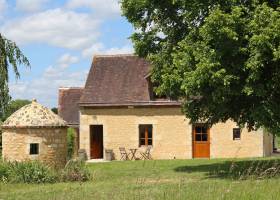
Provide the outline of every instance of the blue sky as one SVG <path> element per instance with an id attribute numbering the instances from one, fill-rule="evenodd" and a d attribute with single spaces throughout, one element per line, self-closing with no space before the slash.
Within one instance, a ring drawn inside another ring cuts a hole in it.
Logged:
<path id="1" fill-rule="evenodd" d="M 31 99 L 35 98 L 44 105 L 50 107 L 57 107 L 58 87 L 84 86 L 86 77 L 92 62 L 92 57 L 97 54 L 110 54 L 133 53 L 132 43 L 128 38 L 134 30 L 125 18 L 121 16 L 120 7 L 117 0 L 0 0 L 0 32 L 6 37 L 16 42 L 20 47 L 23 52 L 28 58 L 31 64 L 30 70 L 20 65 L 21 78 L 15 81 L 14 74 L 10 71 L 10 93 L 13 99 Z"/>

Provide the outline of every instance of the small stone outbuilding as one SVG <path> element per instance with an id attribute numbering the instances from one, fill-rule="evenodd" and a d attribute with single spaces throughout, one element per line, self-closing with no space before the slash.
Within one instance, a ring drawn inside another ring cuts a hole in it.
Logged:
<path id="1" fill-rule="evenodd" d="M 13 161 L 17 161 L 38 160 L 50 166 L 58 167 L 62 167 L 66 164 L 67 150 L 67 126 L 65 121 L 55 114 L 52 111 L 33 100 L 32 103 L 23 107 L 10 116 L 2 125 L 3 130 L 2 141 L 2 145 L 3 149 L 2 154 L 4 160 Z"/>

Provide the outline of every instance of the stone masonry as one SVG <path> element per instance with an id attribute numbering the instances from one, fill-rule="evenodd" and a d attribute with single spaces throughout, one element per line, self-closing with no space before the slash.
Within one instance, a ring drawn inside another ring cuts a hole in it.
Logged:
<path id="1" fill-rule="evenodd" d="M 19 161 L 38 160 L 50 166 L 58 167 L 62 167 L 66 164 L 67 148 L 67 129 L 66 122 L 47 108 L 39 104 L 35 100 L 31 103 L 21 108 L 8 118 L 3 124 L 2 143 L 3 149 L 2 154 L 4 160 L 13 161 Z M 38 153 L 31 153 L 31 145 L 35 145 L 38 146 Z"/>
<path id="2" fill-rule="evenodd" d="M 90 157 L 90 125 L 103 125 L 103 137 L 104 149 L 112 149 L 116 159 L 120 159 L 119 147 L 132 148 L 139 148 L 139 132 L 138 128 L 139 124 L 153 124 L 153 146 L 151 151 L 153 159 L 188 159 L 192 158 L 192 126 L 181 112 L 180 108 L 123 108 L 93 109 L 85 108 L 81 109 L 80 120 L 80 148 L 86 150 L 88 157 Z M 270 155 L 272 152 L 271 134 L 263 134 L 263 130 L 254 131 L 248 132 L 246 128 L 241 130 L 241 140 L 233 140 L 233 136 L 232 129 L 237 127 L 234 122 L 229 121 L 225 123 L 220 123 L 210 128 L 210 158 L 217 158 L 252 157 L 260 157 Z"/>
<path id="3" fill-rule="evenodd" d="M 34 128 L 35 129 L 6 129 L 3 133 L 3 156 L 4 160 L 15 161 L 38 160 L 51 166 L 62 167 L 66 164 L 67 146 L 67 130 L 62 128 L 42 128 L 38 129 Z M 30 143 L 39 143 L 39 155 L 30 155 Z"/>

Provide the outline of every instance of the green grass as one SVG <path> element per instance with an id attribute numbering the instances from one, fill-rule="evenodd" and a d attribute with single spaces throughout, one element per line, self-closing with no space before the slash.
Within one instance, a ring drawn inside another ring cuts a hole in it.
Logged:
<path id="1" fill-rule="evenodd" d="M 85 183 L 63 183 L 39 185 L 31 184 L 0 184 L 0 199 L 8 200 L 9 199 L 29 199 L 27 200 L 37 199 L 46 200 L 44 199 L 61 200 L 76 199 L 80 200 L 87 199 L 95 199 L 99 200 L 103 199 L 116 200 L 127 199 L 138 200 L 191 199 L 216 199 L 239 199 L 250 199 L 254 200 L 261 199 L 280 199 L 280 178 L 269 178 L 263 179 L 253 178 L 249 178 L 242 180 L 237 176 L 232 176 L 230 169 L 232 162 L 229 160 L 218 159 L 212 160 L 184 160 L 138 161 L 131 161 L 88 164 L 93 173 L 93 180 Z M 248 160 L 239 160 L 234 163 L 240 166 L 245 166 L 252 161 Z"/>

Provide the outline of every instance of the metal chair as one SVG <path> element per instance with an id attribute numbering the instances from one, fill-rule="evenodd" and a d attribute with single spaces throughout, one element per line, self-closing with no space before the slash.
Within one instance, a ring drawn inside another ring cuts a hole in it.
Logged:
<path id="1" fill-rule="evenodd" d="M 129 160 L 129 154 L 127 153 L 125 148 L 123 147 L 119 147 L 120 152 L 121 156 L 120 160 Z"/>
<path id="2" fill-rule="evenodd" d="M 141 155 L 140 159 L 148 160 L 152 160 L 151 153 L 150 152 L 152 147 L 150 146 L 148 146 L 144 152 L 140 152 L 140 156 Z"/>

